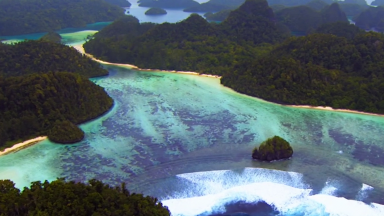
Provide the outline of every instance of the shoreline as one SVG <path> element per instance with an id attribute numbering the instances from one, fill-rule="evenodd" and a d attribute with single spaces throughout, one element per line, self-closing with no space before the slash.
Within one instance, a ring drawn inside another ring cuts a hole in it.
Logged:
<path id="1" fill-rule="evenodd" d="M 92 55 L 88 53 L 86 53 L 84 49 L 82 44 L 78 44 L 76 45 L 68 45 L 79 51 L 80 53 L 85 55 L 95 61 L 103 64 L 110 65 L 121 66 L 126 67 L 140 71 L 157 72 L 163 72 L 176 73 L 192 75 L 207 77 L 216 78 L 220 79 L 221 77 L 222 76 L 206 74 L 201 74 L 197 72 L 187 71 L 166 70 L 156 69 L 143 69 L 131 64 L 113 63 L 104 61 L 96 58 Z"/>
<path id="2" fill-rule="evenodd" d="M 127 67 L 140 71 L 157 72 L 163 72 L 176 73 L 194 75 L 206 77 L 216 78 L 220 79 L 221 77 L 222 76 L 206 74 L 201 74 L 196 72 L 188 71 L 165 70 L 153 69 L 142 69 L 134 65 L 129 64 L 113 63 L 100 60 L 94 57 L 93 55 L 86 53 L 84 49 L 82 44 L 78 44 L 76 45 L 70 45 L 73 47 L 81 53 L 89 57 L 93 60 L 100 63 L 110 65 L 120 66 Z M 381 114 L 369 113 L 361 111 L 345 109 L 335 109 L 331 107 L 327 106 L 321 106 L 299 105 L 287 105 L 271 102 L 260 98 L 256 98 L 273 104 L 288 107 L 298 108 L 305 109 L 310 109 L 328 111 L 339 112 L 357 114 L 368 115 L 373 116 L 384 117 L 384 114 Z M 230 88 L 228 88 L 235 92 L 239 94 L 242 94 Z M 253 96 L 247 95 L 248 96 L 254 98 Z M 223 86 L 227 88 L 229 87 Z"/>
<path id="3" fill-rule="evenodd" d="M 357 114 L 368 115 L 373 116 L 384 117 L 384 114 L 382 114 L 370 113 L 361 111 L 345 109 L 335 109 L 331 107 L 327 106 L 319 106 L 301 105 L 281 105 L 283 106 L 291 107 L 296 108 L 308 109 L 312 109 L 326 111 L 340 112 L 347 113 Z M 278 104 L 280 105 L 282 104 Z"/>
<path id="4" fill-rule="evenodd" d="M 27 140 L 23 142 L 15 144 L 11 147 L 7 148 L 2 151 L 0 151 L 0 156 L 6 155 L 13 152 L 18 151 L 22 149 L 26 148 L 46 139 L 47 139 L 47 136 L 41 136 L 31 139 Z"/>

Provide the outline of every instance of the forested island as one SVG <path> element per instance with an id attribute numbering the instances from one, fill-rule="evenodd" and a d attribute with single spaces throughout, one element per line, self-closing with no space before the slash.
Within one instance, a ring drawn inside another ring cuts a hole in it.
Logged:
<path id="1" fill-rule="evenodd" d="M 259 147 L 255 147 L 252 152 L 252 158 L 258 160 L 271 162 L 270 161 L 285 159 L 286 159 L 290 158 L 293 154 L 293 150 L 289 142 L 288 142 L 284 139 L 278 136 L 274 136 L 274 137 L 268 139 L 260 144 Z"/>
<path id="2" fill-rule="evenodd" d="M 0 44 L 0 138 L 0 150 L 11 146 L 16 142 L 36 137 L 42 135 L 46 135 L 53 141 L 61 143 L 73 143 L 81 140 L 85 134 L 75 125 L 97 117 L 108 111 L 113 106 L 113 101 L 102 88 L 89 81 L 89 77 L 108 75 L 108 71 L 104 69 L 97 63 L 77 52 L 74 48 L 52 42 L 38 40 L 21 42 L 13 45 Z"/>
<path id="3" fill-rule="evenodd" d="M 165 9 L 160 8 L 152 8 L 148 9 L 145 13 L 147 15 L 163 15 L 168 13 L 164 10 Z"/>
<path id="4" fill-rule="evenodd" d="M 39 32 L 47 32 L 70 27 L 83 27 L 87 24 L 104 21 L 112 21 L 120 17 L 124 16 L 124 9 L 118 6 L 110 4 L 103 0 L 68 0 L 64 1 L 60 0 L 52 0 L 48 1 L 44 0 L 0 0 L 0 36 L 28 34 Z"/>
<path id="5" fill-rule="evenodd" d="M 77 132 L 79 129 L 70 124 L 62 124 L 62 121 L 68 121 L 75 125 L 97 117 L 108 111 L 113 106 L 113 101 L 103 89 L 92 82 L 85 77 L 74 73 L 60 72 L 48 72 L 43 74 L 34 74 L 5 78 L 0 76 L 0 137 L 1 135 L 0 146 L 1 149 L 12 146 L 16 140 L 17 141 L 28 139 L 47 134 L 49 139 L 52 134 L 52 141 L 60 143 L 73 143 L 81 140 L 84 135 Z"/>
<path id="6" fill-rule="evenodd" d="M 219 24 L 211 24 L 196 14 L 183 21 L 175 24 L 161 24 L 142 28 L 140 23 L 133 19 L 129 23 L 141 31 L 133 30 L 117 37 L 112 34 L 104 34 L 102 30 L 91 40 L 84 45 L 86 51 L 105 61 L 134 64 L 141 68 L 194 71 L 202 73 L 222 75 L 222 84 L 242 93 L 283 104 L 323 106 L 328 106 L 377 113 L 384 113 L 384 99 L 380 92 L 384 92 L 383 65 L 384 54 L 383 47 L 384 40 L 382 34 L 371 32 L 366 33 L 345 21 L 346 17 L 337 4 L 333 4 L 322 9 L 320 19 L 322 25 L 315 29 L 311 29 L 308 36 L 300 37 L 290 37 L 290 31 L 286 25 L 280 23 L 265 0 L 248 0 L 237 9 L 231 12 L 226 20 Z M 293 23 L 288 27 L 297 26 L 305 26 L 301 19 L 296 19 L 298 23 Z M 118 32 L 119 26 L 111 23 L 111 28 Z M 335 22 L 341 20 L 345 22 Z"/>
<path id="7" fill-rule="evenodd" d="M 86 184 L 73 182 L 74 181 L 67 182 L 61 179 L 50 182 L 46 181 L 42 182 L 39 181 L 31 183 L 30 187 L 26 187 L 21 191 L 17 189 L 12 181 L 8 180 L 0 180 L 0 214 L 9 216 L 44 215 L 74 215 L 78 216 L 101 215 L 138 216 L 171 216 L 168 208 L 164 206 L 156 198 L 148 196 L 143 196 L 142 194 L 130 193 L 126 188 L 125 183 L 122 183 L 120 187 L 112 187 L 100 181 L 93 179 Z"/>
<path id="8" fill-rule="evenodd" d="M 75 48 L 61 44 L 50 42 L 45 40 L 35 41 L 27 41 L 21 42 L 11 45 L 0 43 L 0 76 L 8 77 L 37 73 L 57 72 L 61 71 L 77 73 L 86 77 L 95 77 L 108 75 L 108 70 L 103 69 L 101 65 L 93 61 L 87 57 L 81 54 Z"/>

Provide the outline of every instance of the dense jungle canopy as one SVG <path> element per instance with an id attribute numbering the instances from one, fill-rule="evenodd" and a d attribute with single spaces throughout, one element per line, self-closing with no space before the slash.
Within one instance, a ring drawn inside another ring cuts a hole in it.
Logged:
<path id="1" fill-rule="evenodd" d="M 106 112 L 112 107 L 113 101 L 103 89 L 92 82 L 88 78 L 74 73 L 60 72 L 51 72 L 40 74 L 34 74 L 5 78 L 0 76 L 0 148 L 8 147 L 15 141 L 24 140 L 42 135 L 47 135 L 53 127 L 61 121 L 67 120 L 74 124 L 78 124 L 97 117 Z M 54 141 L 67 143 L 66 139 L 67 135 L 62 134 L 60 139 L 54 139 Z M 53 133 L 56 137 L 60 137 Z M 61 129 L 56 127 L 57 130 Z"/>
<path id="2" fill-rule="evenodd" d="M 93 61 L 89 58 L 79 53 L 75 48 L 64 45 L 43 40 L 37 41 L 30 40 L 10 45 L 0 43 L 0 75 L 7 77 L 12 76 L 16 76 L 37 73 L 56 72 L 61 71 L 78 73 L 86 77 L 94 77 L 108 75 L 108 70 L 103 69 L 101 65 Z"/>
<path id="3" fill-rule="evenodd" d="M 168 208 L 164 206 L 156 198 L 140 194 L 130 193 L 126 188 L 124 183 L 119 187 L 112 187 L 97 180 L 90 180 L 88 184 L 72 182 L 65 182 L 62 178 L 51 182 L 46 181 L 44 182 L 36 181 L 31 183 L 30 187 L 26 187 L 21 191 L 17 189 L 12 181 L 8 180 L 0 180 L 0 216 L 25 216 L 29 215 L 50 216 L 61 216 L 68 215 L 85 216 L 94 215 L 129 216 L 171 216 Z"/>

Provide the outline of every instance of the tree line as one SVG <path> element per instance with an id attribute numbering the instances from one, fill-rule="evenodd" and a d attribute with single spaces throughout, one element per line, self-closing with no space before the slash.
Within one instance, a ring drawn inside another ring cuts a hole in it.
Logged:
<path id="1" fill-rule="evenodd" d="M 87 184 L 72 182 L 74 181 L 67 182 L 63 179 L 58 179 L 51 182 L 46 181 L 42 182 L 38 181 L 31 183 L 30 187 L 26 187 L 21 191 L 17 188 L 13 182 L 9 180 L 0 180 L 0 216 L 53 216 L 65 216 L 69 215 L 86 216 L 92 215 L 97 216 L 105 215 L 118 216 L 170 216 L 169 209 L 161 204 L 157 198 L 129 192 L 123 182 L 121 186 L 113 187 L 94 179 L 90 180 Z"/>

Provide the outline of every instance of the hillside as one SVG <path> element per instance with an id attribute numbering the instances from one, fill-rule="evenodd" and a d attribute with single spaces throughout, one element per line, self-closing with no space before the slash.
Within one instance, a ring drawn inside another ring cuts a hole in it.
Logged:
<path id="1" fill-rule="evenodd" d="M 97 63 L 79 53 L 76 49 L 60 44 L 41 40 L 36 41 L 28 41 L 20 42 L 14 45 L 8 45 L 0 43 L 0 75 L 6 77 L 23 75 L 35 73 L 57 72 L 62 71 L 77 73 L 86 77 L 94 77 L 108 75 L 108 71 L 104 69 Z"/>
<path id="2" fill-rule="evenodd" d="M 364 11 L 356 17 L 354 17 L 355 25 L 365 30 L 372 30 L 372 29 L 376 31 L 384 32 L 384 6 L 380 6 L 376 7 L 370 7 L 366 10 Z"/>
<path id="3" fill-rule="evenodd" d="M 124 9 L 118 6 L 110 4 L 102 0 L 68 0 L 64 1 L 60 0 L 52 0 L 48 1 L 44 0 L 0 0 L 0 7 L 0 35 L 2 36 L 27 34 L 39 32 L 48 32 L 70 27 L 83 27 L 87 24 L 104 21 L 112 21 L 124 15 Z"/>
<path id="4" fill-rule="evenodd" d="M 334 3 L 334 4 L 324 7 L 321 11 L 317 11 L 307 6 L 301 6 L 285 8 L 276 12 L 276 16 L 278 21 L 289 28 L 293 32 L 300 32 L 307 33 L 315 29 L 321 25 L 326 23 L 339 22 L 349 22 L 344 12 L 340 8 L 338 4 Z"/>
<path id="5" fill-rule="evenodd" d="M 143 68 L 183 70 L 188 70 L 216 74 L 222 74 L 224 70 L 235 62 L 237 58 L 251 58 L 256 54 L 254 45 L 260 45 L 264 43 L 270 43 L 281 42 L 287 37 L 275 22 L 273 13 L 264 0 L 249 0 L 244 3 L 245 5 L 231 12 L 227 20 L 220 24 L 210 24 L 203 18 L 197 14 L 193 14 L 185 20 L 174 24 L 166 23 L 155 26 L 149 29 L 145 33 L 133 35 L 129 33 L 116 37 L 110 37 L 106 35 L 107 28 L 102 30 L 91 40 L 84 44 L 85 50 L 97 57 L 112 62 L 130 63 Z M 127 25 L 131 25 L 140 26 L 145 25 L 134 22 L 130 24 L 122 22 L 112 24 L 117 32 L 121 29 L 125 29 Z"/>
<path id="6" fill-rule="evenodd" d="M 384 99 L 382 95 L 384 88 L 384 65 L 382 60 L 384 56 L 384 36 L 377 33 L 365 33 L 356 35 L 352 40 L 327 34 L 314 34 L 303 37 L 295 37 L 289 39 L 271 51 L 268 55 L 250 62 L 243 61 L 235 67 L 232 73 L 225 74 L 222 79 L 223 84 L 239 92 L 282 104 L 305 104 L 317 106 L 330 106 L 336 108 L 343 108 L 375 113 L 384 113 Z"/>
<path id="7" fill-rule="evenodd" d="M 35 74 L 5 78 L 0 78 L 0 133 L 2 138 L 0 141 L 0 147 L 6 147 L 7 142 L 27 139 L 41 135 L 47 135 L 54 126 L 62 121 L 67 120 L 75 125 L 97 117 L 109 110 L 113 106 L 113 101 L 103 89 L 84 77 L 77 74 L 64 72 L 54 72 L 56 73 Z M 65 133 L 61 137 L 66 138 Z M 59 142 L 62 140 L 54 140 Z"/>

